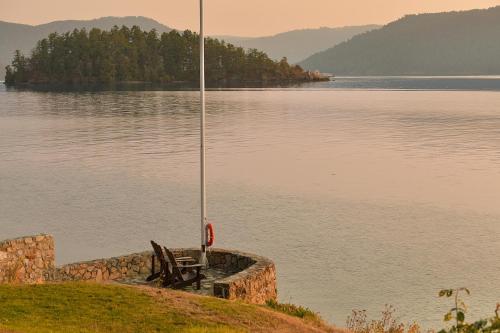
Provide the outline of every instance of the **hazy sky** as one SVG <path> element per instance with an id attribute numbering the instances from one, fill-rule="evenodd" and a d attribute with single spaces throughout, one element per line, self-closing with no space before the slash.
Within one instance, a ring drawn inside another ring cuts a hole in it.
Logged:
<path id="1" fill-rule="evenodd" d="M 206 26 L 208 34 L 217 34 L 253 36 L 268 35 L 299 28 L 316 28 L 322 26 L 332 27 L 375 23 L 383 24 L 410 13 L 434 12 L 492 7 L 500 4 L 500 0 L 206 0 Z M 151 17 L 169 26 L 180 29 L 188 28 L 198 30 L 198 0 L 86 0 L 82 1 L 68 0 L 26 0 L 20 1 L 0 0 L 0 20 L 31 24 L 37 24 L 66 19 L 88 19 L 106 16 L 124 16 L 131 15 Z"/>

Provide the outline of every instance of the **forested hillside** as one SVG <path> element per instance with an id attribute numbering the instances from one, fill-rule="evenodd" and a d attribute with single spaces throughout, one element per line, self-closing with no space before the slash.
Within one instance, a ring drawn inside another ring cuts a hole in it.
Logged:
<path id="1" fill-rule="evenodd" d="M 312 56 L 299 64 L 307 69 L 333 73 L 337 75 L 487 75 L 500 74 L 500 6 L 484 10 L 477 10 L 431 14 L 410 15 L 389 24 L 380 29 L 371 31 L 354 37 L 350 40 L 325 51 Z"/>

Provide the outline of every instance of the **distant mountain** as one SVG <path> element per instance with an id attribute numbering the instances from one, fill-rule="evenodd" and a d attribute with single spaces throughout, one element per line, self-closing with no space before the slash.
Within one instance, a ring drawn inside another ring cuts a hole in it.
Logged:
<path id="1" fill-rule="evenodd" d="M 282 33 L 272 36 L 254 38 L 248 37 L 224 36 L 214 36 L 215 38 L 222 39 L 231 44 L 249 49 L 254 48 L 265 52 L 273 59 L 279 60 L 283 57 L 287 57 L 290 63 L 296 63 L 319 51 L 325 50 L 349 39 L 358 34 L 371 30 L 379 28 L 381 26 L 373 25 L 366 25 L 364 26 L 355 26 L 335 28 L 325 28 L 297 30 Z"/>
<path id="2" fill-rule="evenodd" d="M 64 33 L 72 30 L 76 28 L 80 29 L 83 28 L 90 29 L 95 27 L 100 29 L 107 30 L 111 29 L 115 25 L 120 26 L 124 25 L 129 27 L 136 25 L 145 30 L 157 29 L 160 33 L 170 31 L 172 29 L 152 19 L 144 17 L 128 16 L 130 17 L 107 17 L 91 20 L 72 20 L 58 21 L 34 26 L 0 21 L 0 79 L 3 80 L 5 66 L 11 62 L 13 57 L 14 51 L 18 49 L 22 51 L 25 55 L 29 55 L 32 48 L 35 47 L 37 41 L 46 37 L 52 32 Z"/>
<path id="3" fill-rule="evenodd" d="M 299 63 L 303 67 L 307 69 L 333 73 L 337 75 L 485 75 L 500 74 L 500 6 L 488 9 L 430 14 L 410 15 L 389 24 L 377 30 L 370 31 L 355 37 L 328 50 L 318 53 Z"/>

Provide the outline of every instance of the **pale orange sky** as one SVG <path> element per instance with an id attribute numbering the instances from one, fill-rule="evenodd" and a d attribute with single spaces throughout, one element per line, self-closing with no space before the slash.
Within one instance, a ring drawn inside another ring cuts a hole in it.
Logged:
<path id="1" fill-rule="evenodd" d="M 269 35 L 293 29 L 308 28 L 316 28 L 322 26 L 334 27 L 377 23 L 384 24 L 410 13 L 435 12 L 489 7 L 500 5 L 500 0 L 206 0 L 206 28 L 208 34 L 225 35 L 256 36 Z M 86 0 L 82 1 L 66 0 L 24 0 L 20 1 L 0 0 L 0 20 L 31 24 L 37 24 L 66 19 L 88 19 L 106 16 L 126 16 L 131 15 L 151 17 L 166 25 L 179 29 L 187 29 L 198 30 L 198 0 L 144 0 L 140 1 L 122 0 Z"/>

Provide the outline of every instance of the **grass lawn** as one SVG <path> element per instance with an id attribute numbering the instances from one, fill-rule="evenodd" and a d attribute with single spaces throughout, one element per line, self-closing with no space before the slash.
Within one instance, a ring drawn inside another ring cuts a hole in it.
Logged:
<path id="1" fill-rule="evenodd" d="M 178 291 L 131 287 L 108 284 L 74 283 L 23 286 L 19 285 L 0 285 L 0 332 L 65 332 L 185 332 L 190 333 L 213 332 L 217 333 L 236 332 L 337 332 L 334 329 L 324 324 L 317 318 L 305 320 L 276 311 L 264 306 L 259 306 L 207 297 L 198 296 Z"/>

